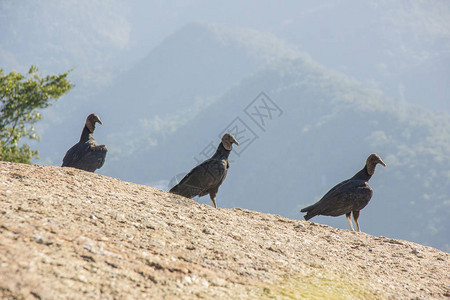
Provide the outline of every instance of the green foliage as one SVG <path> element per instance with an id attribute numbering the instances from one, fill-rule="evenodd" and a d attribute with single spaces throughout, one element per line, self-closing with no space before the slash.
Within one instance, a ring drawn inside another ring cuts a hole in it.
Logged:
<path id="1" fill-rule="evenodd" d="M 31 157 L 37 157 L 38 151 L 32 149 L 25 143 L 19 146 L 19 141 L 24 137 L 34 140 L 39 140 L 39 136 L 37 135 L 33 126 L 42 117 L 38 110 L 47 107 L 51 105 L 50 100 L 57 99 L 69 91 L 73 86 L 66 78 L 69 71 L 59 75 L 50 75 L 43 77 L 38 73 L 38 68 L 32 65 L 28 72 L 25 76 L 14 71 L 4 76 L 2 68 L 0 71 L 0 160 L 24 163 L 30 163 Z"/>

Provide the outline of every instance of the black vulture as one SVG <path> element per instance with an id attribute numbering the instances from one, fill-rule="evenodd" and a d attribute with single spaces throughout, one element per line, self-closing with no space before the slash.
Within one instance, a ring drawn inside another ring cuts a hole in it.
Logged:
<path id="1" fill-rule="evenodd" d="M 317 215 L 334 216 L 346 215 L 351 230 L 354 231 L 350 217 L 352 212 L 357 231 L 360 231 L 358 220 L 360 210 L 364 208 L 369 202 L 372 196 L 373 191 L 368 184 L 369 180 L 374 173 L 376 165 L 380 164 L 386 167 L 386 165 L 378 155 L 374 153 L 367 158 L 366 164 L 362 170 L 357 173 L 351 178 L 340 183 L 334 187 L 328 192 L 316 203 L 301 210 L 301 212 L 308 212 L 304 217 L 306 221 Z"/>
<path id="2" fill-rule="evenodd" d="M 93 133 L 95 129 L 95 123 L 103 124 L 97 114 L 93 113 L 87 117 L 85 125 L 78 143 L 73 146 L 67 151 L 63 160 L 62 167 L 71 167 L 91 172 L 102 167 L 105 161 L 105 157 L 107 152 L 107 147 L 104 145 L 98 145 L 96 141 L 93 137 Z"/>
<path id="3" fill-rule="evenodd" d="M 209 159 L 203 162 L 194 168 L 176 185 L 169 192 L 176 194 L 189 198 L 192 198 L 196 196 L 200 197 L 209 194 L 214 208 L 216 208 L 216 203 L 215 201 L 216 195 L 220 186 L 225 179 L 228 169 L 230 165 L 228 159 L 230 153 L 232 149 L 232 144 L 240 145 L 239 144 L 233 135 L 227 132 L 222 138 L 222 140 L 213 156 Z"/>

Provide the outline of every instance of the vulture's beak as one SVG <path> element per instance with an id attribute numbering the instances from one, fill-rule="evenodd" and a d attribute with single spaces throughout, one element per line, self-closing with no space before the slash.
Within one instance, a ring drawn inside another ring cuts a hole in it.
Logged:
<path id="1" fill-rule="evenodd" d="M 238 147 L 239 145 L 238 141 L 234 138 L 233 137 L 232 143 L 235 143 Z"/>
<path id="2" fill-rule="evenodd" d="M 102 121 L 101 121 L 98 117 L 96 121 L 101 125 L 103 125 Z"/>
<path id="3" fill-rule="evenodd" d="M 378 162 L 384 167 L 386 167 L 386 164 L 381 160 Z"/>

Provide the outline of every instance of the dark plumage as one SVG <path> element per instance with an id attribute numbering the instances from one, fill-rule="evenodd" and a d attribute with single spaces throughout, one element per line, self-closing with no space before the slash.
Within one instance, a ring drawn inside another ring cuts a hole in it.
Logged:
<path id="1" fill-rule="evenodd" d="M 354 230 L 350 216 L 352 211 L 357 231 L 360 231 L 358 220 L 360 210 L 364 208 L 369 202 L 372 196 L 373 191 L 368 184 L 369 180 L 374 173 L 376 165 L 380 164 L 386 167 L 386 165 L 377 154 L 371 154 L 367 159 L 366 164 L 363 169 L 356 174 L 351 178 L 340 183 L 334 187 L 327 193 L 316 203 L 301 210 L 301 212 L 308 212 L 304 217 L 306 221 L 317 215 L 334 216 L 339 216 L 345 214 L 352 231 Z"/>
<path id="2" fill-rule="evenodd" d="M 194 168 L 176 185 L 169 192 L 176 194 L 189 198 L 192 198 L 196 196 L 200 197 L 209 194 L 214 207 L 216 207 L 215 197 L 221 184 L 225 180 L 229 166 L 228 157 L 232 149 L 232 143 L 239 145 L 233 135 L 227 132 L 223 137 L 214 155 L 209 159 L 203 162 Z"/>
<path id="3" fill-rule="evenodd" d="M 80 138 L 80 141 L 69 149 L 66 153 L 63 159 L 62 167 L 71 167 L 91 172 L 102 167 L 105 161 L 105 157 L 107 152 L 107 147 L 104 145 L 98 145 L 96 141 L 93 137 L 93 133 L 95 129 L 95 123 L 103 124 L 97 114 L 91 114 L 87 117 L 85 125 Z"/>

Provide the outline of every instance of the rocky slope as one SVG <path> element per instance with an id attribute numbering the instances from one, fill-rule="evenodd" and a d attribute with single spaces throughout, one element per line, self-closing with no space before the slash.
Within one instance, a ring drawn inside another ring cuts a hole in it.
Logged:
<path id="1" fill-rule="evenodd" d="M 152 188 L 69 168 L 33 166 L 0 162 L 0 298 L 58 299 L 65 298 L 83 299 L 96 298 L 143 299 L 189 299 L 196 298 L 245 299 L 356 298 L 445 298 L 450 296 L 450 279 L 449 254 L 432 248 L 405 241 L 351 232 L 309 222 L 289 219 L 280 216 L 239 209 L 217 209 Z"/>

